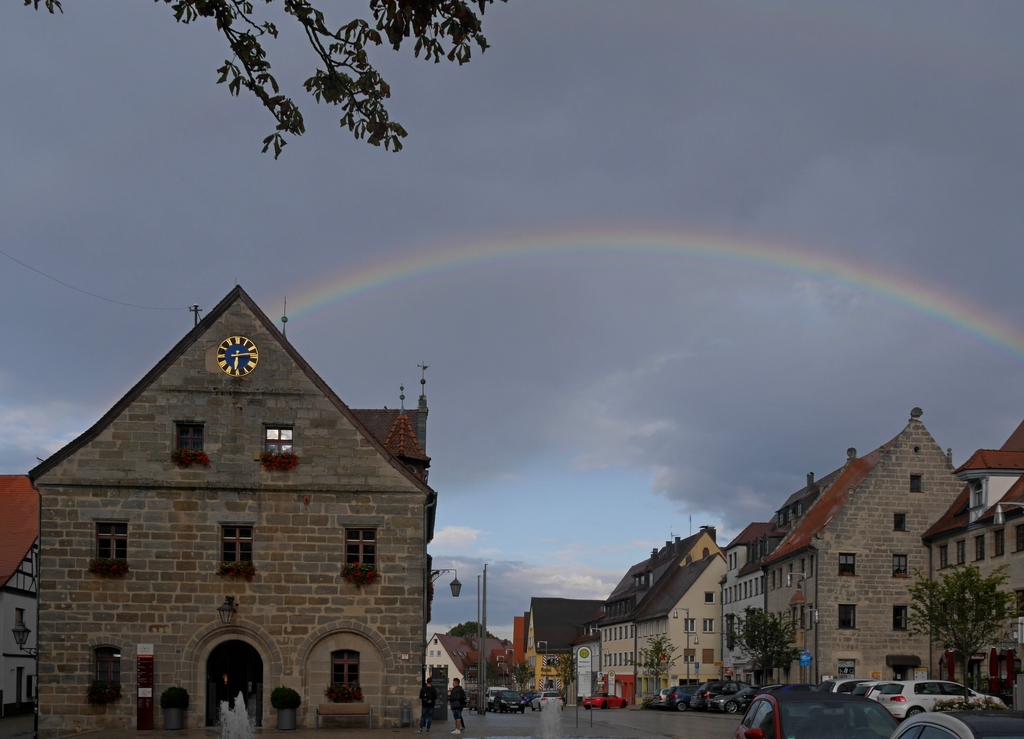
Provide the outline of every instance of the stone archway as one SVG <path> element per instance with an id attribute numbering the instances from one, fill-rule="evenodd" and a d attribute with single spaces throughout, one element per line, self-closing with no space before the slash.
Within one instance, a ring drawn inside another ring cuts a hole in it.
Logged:
<path id="1" fill-rule="evenodd" d="M 263 714 L 262 710 L 264 695 L 264 667 L 262 658 L 252 645 L 242 639 L 231 639 L 220 643 L 211 651 L 207 659 L 207 673 L 205 699 L 206 726 L 218 726 L 220 709 L 225 701 L 230 708 L 235 708 L 239 695 L 244 702 L 251 721 L 256 726 L 262 726 Z"/>
<path id="2" fill-rule="evenodd" d="M 184 651 L 182 663 L 188 671 L 189 678 L 186 687 L 199 709 L 188 712 L 190 728 L 205 728 L 210 694 L 208 682 L 210 658 L 220 645 L 233 641 L 242 642 L 254 650 L 262 665 L 262 685 L 272 687 L 281 684 L 283 669 L 281 654 L 276 644 L 269 635 L 259 626 L 245 622 L 223 625 L 214 621 L 199 630 L 190 640 Z M 254 697 L 258 703 L 249 710 L 263 718 L 270 716 L 269 689 L 258 692 Z M 215 692 L 212 697 L 217 700 Z"/>

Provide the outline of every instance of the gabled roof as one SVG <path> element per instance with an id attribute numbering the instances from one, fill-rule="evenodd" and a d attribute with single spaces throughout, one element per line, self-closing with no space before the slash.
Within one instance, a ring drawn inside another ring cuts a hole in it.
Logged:
<path id="1" fill-rule="evenodd" d="M 241 302 L 254 314 L 261 325 L 278 343 L 309 379 L 370 444 L 397 470 L 407 479 L 430 497 L 435 495 L 434 491 L 388 451 L 381 440 L 368 430 L 362 422 L 319 376 L 259 307 L 240 286 L 237 285 L 134 386 L 106 413 L 91 427 L 30 471 L 29 478 L 34 481 L 94 440 L 134 402 L 218 320 L 235 302 Z"/>
<path id="2" fill-rule="evenodd" d="M 476 637 L 458 637 L 445 634 L 435 633 L 434 636 L 445 650 L 460 673 L 465 676 L 470 668 L 476 668 L 478 661 L 479 653 L 476 646 L 477 642 Z M 485 643 L 485 651 L 488 662 L 495 662 L 498 655 L 505 655 L 507 650 L 513 650 L 513 642 L 494 638 L 486 638 Z"/>
<path id="3" fill-rule="evenodd" d="M 396 458 L 420 461 L 429 466 L 430 458 L 424 453 L 417 440 L 416 433 L 411 424 L 407 414 L 400 413 L 396 418 L 392 427 L 385 441 L 385 446 Z"/>
<path id="4" fill-rule="evenodd" d="M 534 631 L 534 645 L 539 641 L 547 641 L 547 652 L 567 651 L 578 635 L 578 627 L 593 619 L 594 614 L 601 608 L 603 601 L 597 600 L 534 597 L 530 600 Z"/>
<path id="5" fill-rule="evenodd" d="M 977 450 L 969 459 L 953 473 L 958 475 L 964 471 L 987 470 L 996 470 L 1005 471 L 1010 470 L 1024 472 L 1024 451 L 988 450 Z"/>
<path id="6" fill-rule="evenodd" d="M 1011 434 L 1001 448 L 1001 451 L 1024 451 L 1024 420 L 1018 426 Z"/>
<path id="7" fill-rule="evenodd" d="M 722 557 L 717 552 L 683 567 L 676 567 L 672 572 L 668 573 L 650 594 L 636 610 L 633 617 L 636 622 L 663 617 L 668 614 L 671 610 L 688 591 L 715 560 Z"/>
<path id="8" fill-rule="evenodd" d="M 655 586 L 668 567 L 678 564 L 705 532 L 701 531 L 688 537 L 675 541 L 667 542 L 653 557 L 649 557 L 633 565 L 624 575 L 608 597 L 605 602 L 614 602 L 633 594 L 638 594 L 642 596 L 648 592 L 648 588 L 635 586 L 634 581 L 637 576 L 646 572 L 652 572 Z"/>
<path id="9" fill-rule="evenodd" d="M 0 556 L 0 587 L 6 585 L 30 551 L 38 536 L 39 510 L 39 495 L 26 475 L 0 475 Z"/>
<path id="10" fill-rule="evenodd" d="M 961 492 L 943 515 L 922 534 L 922 539 L 926 541 L 938 535 L 967 527 L 969 516 L 970 486 L 965 486 Z"/>
<path id="11" fill-rule="evenodd" d="M 746 525 L 748 526 L 723 549 L 727 550 L 737 546 L 748 544 L 759 539 L 765 534 L 773 528 L 773 522 L 756 522 Z"/>
<path id="12" fill-rule="evenodd" d="M 397 418 L 401 413 L 400 409 L 354 409 L 350 411 L 359 419 L 368 431 L 383 444 L 386 440 Z M 418 428 L 419 409 L 405 409 L 405 413 L 414 429 Z"/>
<path id="13" fill-rule="evenodd" d="M 891 440 L 884 445 L 864 456 L 853 460 L 845 466 L 832 484 L 818 499 L 815 504 L 796 524 L 789 534 L 771 554 L 763 560 L 762 564 L 766 564 L 784 557 L 811 544 L 814 534 L 821 532 L 848 501 L 851 493 L 858 487 L 876 466 L 882 454 L 894 440 Z"/>

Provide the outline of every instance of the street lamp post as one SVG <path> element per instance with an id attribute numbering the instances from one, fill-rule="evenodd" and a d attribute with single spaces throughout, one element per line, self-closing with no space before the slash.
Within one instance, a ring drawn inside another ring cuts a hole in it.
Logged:
<path id="1" fill-rule="evenodd" d="M 449 568 L 449 569 L 430 570 L 430 582 L 431 586 L 442 574 L 449 573 L 454 573 L 454 577 L 450 584 L 452 596 L 456 598 L 460 595 L 462 585 L 458 579 L 457 574 L 457 569 Z M 426 660 L 428 643 L 430 638 L 426 628 L 425 622 L 423 636 L 424 640 L 423 647 L 423 664 L 421 682 L 425 684 L 427 665 Z M 423 616 L 426 620 L 426 609 Z"/>
<path id="2" fill-rule="evenodd" d="M 486 711 L 485 695 L 486 691 L 485 685 L 486 679 L 486 640 L 487 636 L 486 621 L 487 617 L 486 608 L 487 565 L 485 562 L 482 575 L 478 577 L 478 651 L 477 708 L 478 715 L 484 715 Z"/>
<path id="3" fill-rule="evenodd" d="M 38 657 L 38 647 L 25 647 L 31 631 L 24 623 L 20 623 L 12 629 L 16 644 L 21 651 L 35 658 L 36 662 L 36 676 L 35 688 L 33 696 L 34 704 L 34 721 L 33 736 L 38 738 L 39 698 L 39 680 Z"/>

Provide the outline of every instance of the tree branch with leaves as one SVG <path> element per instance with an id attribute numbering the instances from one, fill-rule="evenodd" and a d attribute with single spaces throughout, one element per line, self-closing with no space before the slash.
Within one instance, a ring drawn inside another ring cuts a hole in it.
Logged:
<path id="1" fill-rule="evenodd" d="M 280 0 L 283 9 L 300 27 L 319 64 L 302 86 L 316 101 L 341 106 L 340 126 L 352 132 L 355 138 L 398 152 L 407 133 L 399 123 L 391 120 L 384 103 L 391 95 L 390 87 L 369 60 L 368 49 L 386 42 L 397 52 L 406 39 L 415 38 L 414 56 L 438 62 L 443 58 L 461 65 L 470 62 L 474 45 L 484 52 L 489 46 L 482 32 L 481 16 L 495 0 L 369 0 L 372 23 L 359 17 L 337 27 L 328 25 L 325 14 L 309 0 Z M 237 97 L 243 88 L 252 93 L 276 120 L 276 130 L 263 140 L 264 153 L 272 147 L 276 159 L 287 142 L 284 135 L 300 136 L 306 131 L 302 113 L 292 98 L 281 92 L 265 47 L 266 40 L 279 38 L 277 24 L 257 18 L 252 0 L 154 0 L 169 5 L 178 23 L 212 22 L 224 38 L 232 55 L 218 70 L 218 83 L 226 83 L 231 94 Z M 51 13 L 63 12 L 61 0 L 24 0 L 25 6 L 43 7 Z M 279 0 L 264 0 L 266 6 Z"/>
<path id="2" fill-rule="evenodd" d="M 911 599 L 909 625 L 909 633 L 929 636 L 944 648 L 957 652 L 964 678 L 965 699 L 969 696 L 966 684 L 967 662 L 971 655 L 999 640 L 1007 628 L 1007 622 L 1018 614 L 1015 595 L 1003 589 L 1008 579 L 1005 565 L 995 569 L 989 577 L 982 577 L 978 567 L 961 564 L 937 580 L 927 579 L 919 570 L 915 570 L 915 583 L 908 588 Z"/>
<path id="3" fill-rule="evenodd" d="M 748 607 L 745 611 L 745 618 L 737 619 L 736 628 L 729 634 L 754 664 L 756 669 L 764 671 L 788 667 L 799 655 L 799 651 L 795 646 L 795 626 L 793 621 L 757 608 Z"/>
<path id="4" fill-rule="evenodd" d="M 666 635 L 655 637 L 648 638 L 647 647 L 640 649 L 637 665 L 646 670 L 647 674 L 655 680 L 655 684 L 660 690 L 662 676 L 667 674 L 678 659 L 675 655 L 676 649 Z"/>

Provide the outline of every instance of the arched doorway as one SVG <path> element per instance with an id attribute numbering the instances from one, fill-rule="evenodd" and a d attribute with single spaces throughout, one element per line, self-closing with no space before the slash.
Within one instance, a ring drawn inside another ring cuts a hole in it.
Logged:
<path id="1" fill-rule="evenodd" d="M 206 726 L 217 726 L 220 702 L 227 701 L 232 708 L 239 693 L 243 695 L 247 711 L 257 726 L 262 726 L 263 682 L 263 661 L 256 649 L 248 643 L 240 640 L 231 640 L 219 644 L 211 653 L 207 661 Z"/>

